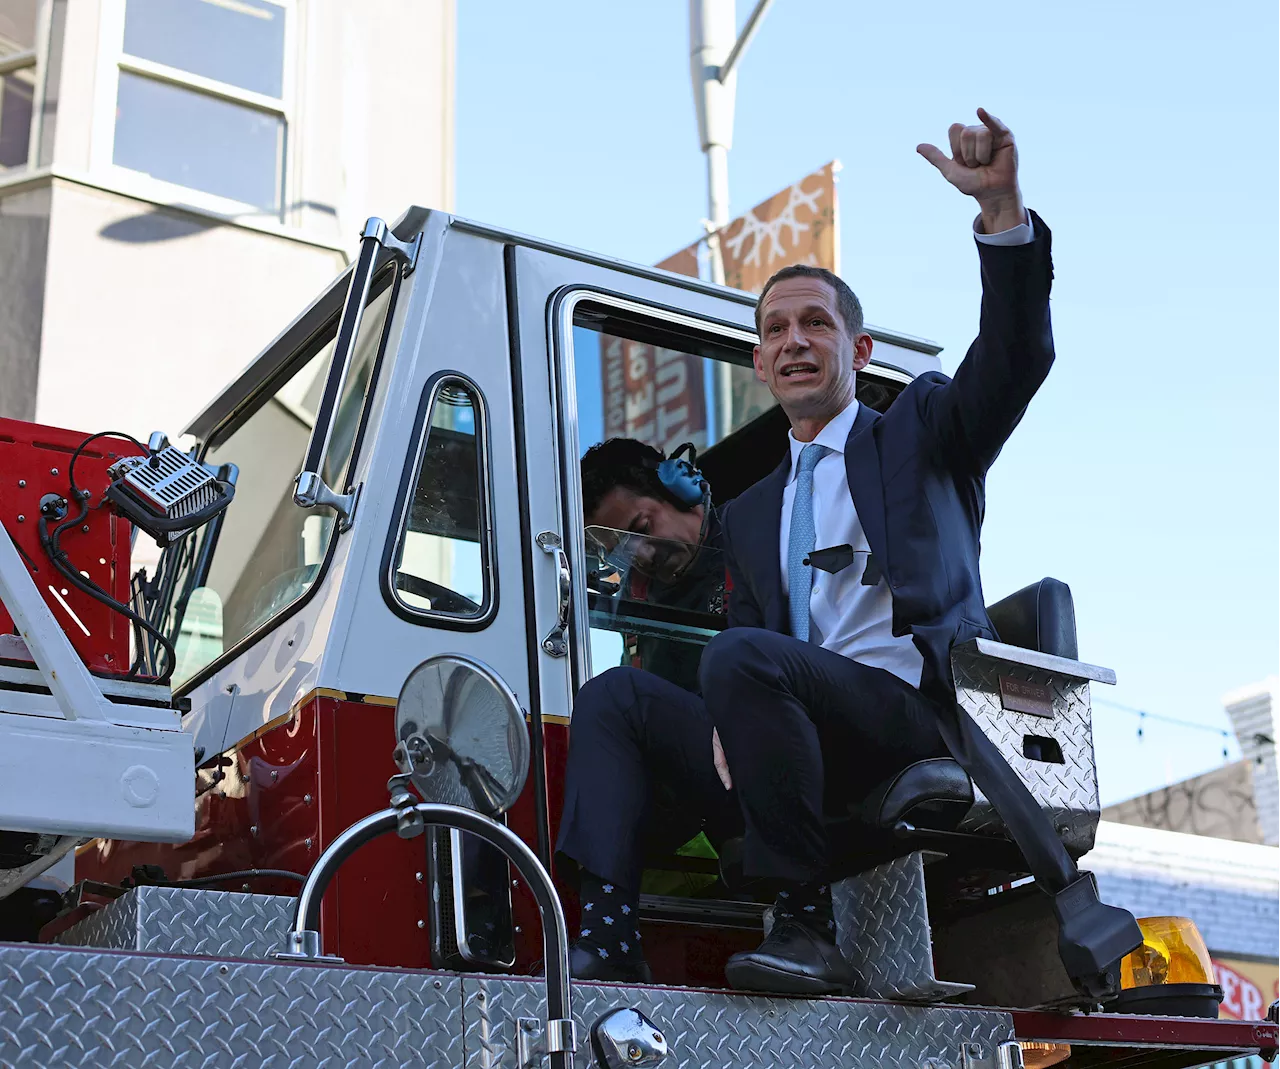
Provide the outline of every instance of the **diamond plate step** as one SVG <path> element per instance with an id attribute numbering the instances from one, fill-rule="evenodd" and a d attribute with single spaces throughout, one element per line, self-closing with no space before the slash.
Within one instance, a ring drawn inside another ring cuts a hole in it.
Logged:
<path id="1" fill-rule="evenodd" d="M 60 934 L 58 944 L 103 949 L 127 949 L 153 953 L 264 960 L 283 948 L 296 900 L 290 897 L 169 887 L 137 887 Z"/>

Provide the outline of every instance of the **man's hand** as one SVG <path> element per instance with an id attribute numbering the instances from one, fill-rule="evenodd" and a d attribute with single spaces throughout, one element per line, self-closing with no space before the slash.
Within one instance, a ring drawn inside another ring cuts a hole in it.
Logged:
<path id="1" fill-rule="evenodd" d="M 967 126 L 957 123 L 949 128 L 951 158 L 933 144 L 919 144 L 916 150 L 938 169 L 947 180 L 961 192 L 974 197 L 980 205 L 984 233 L 993 234 L 1010 229 L 1027 221 L 1017 180 L 1017 150 L 1012 132 L 998 119 L 979 107 L 976 113 L 982 125 Z"/>
<path id="2" fill-rule="evenodd" d="M 721 743 L 718 735 L 718 731 L 713 729 L 713 736 L 712 743 L 714 767 L 726 791 L 732 790 L 733 784 Z"/>

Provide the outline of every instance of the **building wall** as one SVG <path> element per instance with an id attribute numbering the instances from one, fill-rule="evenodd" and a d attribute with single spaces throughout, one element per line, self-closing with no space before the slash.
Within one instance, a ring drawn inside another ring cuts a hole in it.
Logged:
<path id="1" fill-rule="evenodd" d="M 1104 808 L 1101 817 L 1108 821 L 1254 843 L 1265 842 L 1259 822 L 1250 760 L 1242 760 Z"/>
<path id="2" fill-rule="evenodd" d="M 157 428 L 175 436 L 198 411 L 343 269 L 342 254 L 262 232 L 230 227 L 199 217 L 74 183 L 54 180 L 47 274 L 45 282 L 41 368 L 35 411 L 40 422 L 84 430 L 117 429 L 142 437 Z"/>
<path id="3" fill-rule="evenodd" d="M 366 216 L 394 219 L 413 203 L 449 210 L 453 205 L 454 0 L 294 0 L 285 81 L 291 88 L 282 217 L 229 208 L 215 198 L 114 166 L 111 148 L 120 33 L 126 0 L 42 0 L 48 43 L 39 60 L 45 105 L 36 150 L 26 172 L 0 172 L 0 413 L 84 430 L 117 429 L 141 436 L 156 428 L 175 433 L 321 291 L 353 255 Z"/>
<path id="4" fill-rule="evenodd" d="M 0 416 L 28 420 L 35 418 L 43 301 L 43 288 L 48 246 L 50 210 L 50 190 L 46 187 L 22 191 L 0 199 Z"/>
<path id="5" fill-rule="evenodd" d="M 1280 679 L 1272 676 L 1262 682 L 1229 693 L 1221 699 L 1231 721 L 1245 759 L 1250 764 L 1263 842 L 1273 845 L 1280 843 L 1280 784 L 1277 777 L 1276 739 L 1277 731 L 1277 706 L 1280 702 Z"/>

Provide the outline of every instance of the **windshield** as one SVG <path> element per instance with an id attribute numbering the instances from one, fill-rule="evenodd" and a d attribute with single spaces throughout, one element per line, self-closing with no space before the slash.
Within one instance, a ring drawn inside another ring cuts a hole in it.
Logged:
<path id="1" fill-rule="evenodd" d="M 293 488 L 314 424 L 336 340 L 337 316 L 287 364 L 246 414 L 238 414 L 213 434 L 202 459 L 211 466 L 236 466 L 236 495 L 222 522 L 168 549 L 161 567 L 178 576 L 172 583 L 178 667 L 174 674 L 175 686 L 189 679 L 296 602 L 312 587 L 321 572 L 336 525 L 332 512 L 299 508 L 292 500 Z M 396 289 L 387 273 L 376 282 L 358 335 L 322 474 L 328 486 L 343 490 Z"/>

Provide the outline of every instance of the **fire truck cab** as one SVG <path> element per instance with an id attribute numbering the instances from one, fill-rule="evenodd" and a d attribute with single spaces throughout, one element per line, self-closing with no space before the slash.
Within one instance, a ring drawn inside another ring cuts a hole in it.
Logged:
<path id="1" fill-rule="evenodd" d="M 227 959 L 256 993 L 290 982 L 318 992 L 321 974 L 374 991 L 350 1025 L 362 1044 L 368 1019 L 413 1008 L 421 1064 L 533 1065 L 532 1020 L 543 956 L 538 902 L 498 849 L 454 828 L 370 841 L 340 867 L 318 909 L 326 960 L 274 965 L 299 883 L 347 828 L 387 806 L 397 741 L 397 696 L 417 665 L 443 654 L 479 666 L 511 692 L 527 726 L 531 771 L 505 822 L 553 875 L 572 927 L 576 896 L 553 858 L 574 695 L 589 678 L 627 659 L 638 636 L 694 654 L 725 624 L 715 613 L 657 605 L 637 595 L 585 539 L 578 462 L 586 448 L 621 428 L 662 448 L 693 439 L 716 503 L 727 501 L 774 468 L 786 449 L 786 419 L 753 379 L 754 296 L 413 207 L 390 228 L 371 219 L 357 259 L 185 428 L 197 460 L 235 490 L 231 505 L 203 528 L 168 545 L 134 602 L 176 648 L 171 686 L 194 752 L 194 834 L 183 843 L 101 836 L 79 847 L 75 878 L 92 882 L 41 937 L 83 957 L 57 967 L 136 970 L 138 990 L 147 989 L 143 957 L 159 953 L 156 975 L 193 960 Z M 1020 1058 L 1185 1066 L 1274 1046 L 1275 1026 L 1099 1012 L 1069 984 L 1056 951 L 1056 925 L 992 808 L 953 762 L 923 762 L 879 791 L 873 812 L 837 815 L 866 831 L 836 892 L 842 944 L 863 986 L 858 999 L 802 1000 L 749 996 L 724 990 L 724 959 L 759 942 L 768 907 L 734 882 L 730 855 L 703 841 L 650 858 L 640 922 L 657 987 L 632 990 L 574 985 L 583 1022 L 618 1001 L 643 1008 L 684 1063 L 1015 1065 Z M 1078 658 L 1069 589 L 1047 579 L 991 608 L 1003 642 L 978 641 L 956 651 L 958 697 L 1047 809 L 1073 857 L 1088 854 L 1099 817 L 1088 692 L 1115 676 Z M 936 345 L 873 327 L 874 361 L 859 377 L 859 400 L 882 411 L 914 376 L 939 367 Z M 332 1052 L 348 1047 L 329 1022 Z"/>

